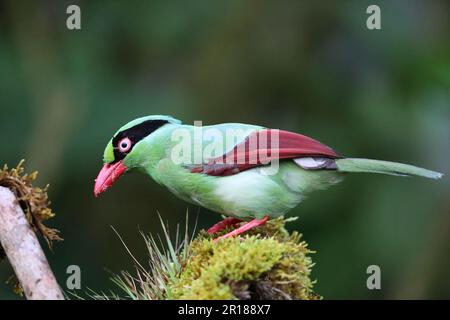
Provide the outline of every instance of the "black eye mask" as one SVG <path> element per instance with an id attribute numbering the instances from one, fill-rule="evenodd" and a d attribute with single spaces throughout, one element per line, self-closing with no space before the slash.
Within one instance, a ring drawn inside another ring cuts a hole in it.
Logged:
<path id="1" fill-rule="evenodd" d="M 133 148 L 138 142 L 156 130 L 169 122 L 165 120 L 148 120 L 125 130 L 121 131 L 114 136 L 112 142 L 113 147 L 114 151 L 114 161 L 110 163 L 113 164 L 125 158 L 125 157 Z M 123 138 L 127 138 L 131 141 L 131 145 L 130 149 L 126 152 L 121 152 L 119 149 L 119 143 Z"/>

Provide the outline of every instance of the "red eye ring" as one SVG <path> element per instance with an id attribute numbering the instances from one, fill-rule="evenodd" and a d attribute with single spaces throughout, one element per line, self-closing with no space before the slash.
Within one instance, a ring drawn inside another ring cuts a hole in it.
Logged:
<path id="1" fill-rule="evenodd" d="M 118 146 L 119 151 L 123 153 L 129 151 L 131 149 L 132 143 L 130 139 L 126 137 L 119 141 Z"/>

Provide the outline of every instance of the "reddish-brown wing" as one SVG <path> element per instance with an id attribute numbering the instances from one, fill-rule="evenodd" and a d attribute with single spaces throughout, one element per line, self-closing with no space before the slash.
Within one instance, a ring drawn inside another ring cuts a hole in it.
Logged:
<path id="1" fill-rule="evenodd" d="M 255 167 L 268 164 L 273 160 L 291 159 L 305 157 L 323 157 L 333 159 L 340 157 L 334 150 L 318 141 L 304 135 L 276 129 L 262 129 L 252 133 L 242 142 L 238 144 L 226 154 L 209 160 L 208 163 L 192 167 L 190 172 L 218 176 L 223 176 L 235 174 L 249 169 Z"/>

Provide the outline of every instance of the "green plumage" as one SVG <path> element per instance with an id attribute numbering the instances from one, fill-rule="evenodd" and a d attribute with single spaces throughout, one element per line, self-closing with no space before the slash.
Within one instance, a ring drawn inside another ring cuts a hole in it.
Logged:
<path id="1" fill-rule="evenodd" d="M 393 162 L 378 160 L 355 158 L 347 158 L 345 159 L 340 159 L 336 160 L 338 171 L 343 172 L 355 172 L 378 173 L 391 175 L 406 176 L 417 176 L 434 179 L 438 179 L 442 177 L 442 174 L 437 172 L 411 165 Z"/>
<path id="2" fill-rule="evenodd" d="M 178 120 L 164 116 L 151 116 L 134 120 L 121 128 L 118 132 L 138 126 L 148 121 L 163 119 L 168 122 L 136 143 L 131 151 L 122 160 L 128 171 L 138 171 L 146 173 L 181 199 L 219 213 L 243 219 L 260 219 L 268 214 L 271 219 L 285 214 L 299 203 L 311 192 L 324 189 L 342 180 L 345 174 L 351 172 L 361 172 L 380 173 L 392 175 L 414 175 L 428 178 L 439 179 L 442 174 L 410 165 L 370 159 L 324 159 L 333 162 L 333 166 L 325 168 L 319 167 L 307 167 L 313 164 L 320 163 L 321 159 L 311 158 L 301 158 L 281 160 L 275 174 L 268 174 L 268 166 L 258 166 L 232 175 L 218 176 L 191 172 L 189 162 L 194 163 L 200 152 L 200 163 L 208 163 L 209 158 L 205 156 L 205 152 L 218 156 L 228 151 L 241 142 L 251 133 L 263 127 L 236 123 L 223 124 L 203 127 L 202 130 L 208 134 L 197 135 L 194 126 L 180 124 Z M 114 163 L 114 150 L 118 148 L 110 141 L 104 152 L 104 163 Z M 230 143 L 225 143 L 218 137 L 226 135 L 230 130 L 242 132 Z M 192 147 L 188 153 L 177 150 L 184 135 L 190 139 L 187 144 Z M 177 157 L 183 159 L 182 163 L 173 160 Z"/>

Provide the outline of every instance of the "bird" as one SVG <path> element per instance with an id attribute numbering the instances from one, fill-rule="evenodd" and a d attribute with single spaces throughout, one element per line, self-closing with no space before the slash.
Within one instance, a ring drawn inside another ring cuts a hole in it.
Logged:
<path id="1" fill-rule="evenodd" d="M 183 124 L 180 120 L 164 115 L 151 115 L 132 120 L 120 128 L 113 136 L 106 146 L 103 156 L 103 166 L 95 180 L 93 196 L 98 197 L 119 179 L 125 173 L 135 171 L 145 173 L 158 183 L 164 186 L 179 198 L 187 202 L 221 214 L 224 218 L 206 231 L 212 235 L 226 228 L 232 228 L 229 232 L 213 240 L 216 241 L 237 236 L 259 226 L 263 225 L 269 220 L 284 215 L 299 204 L 313 191 L 325 189 L 341 181 L 348 173 L 377 173 L 398 176 L 417 176 L 439 180 L 444 174 L 415 166 L 401 163 L 369 159 L 344 157 L 323 143 L 302 134 L 255 125 L 239 123 L 226 123 L 207 126 Z"/>

